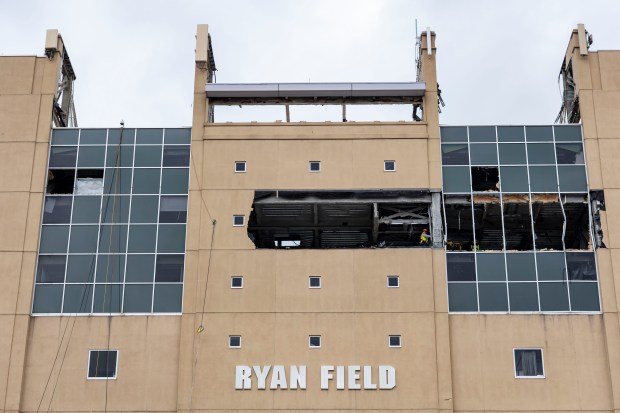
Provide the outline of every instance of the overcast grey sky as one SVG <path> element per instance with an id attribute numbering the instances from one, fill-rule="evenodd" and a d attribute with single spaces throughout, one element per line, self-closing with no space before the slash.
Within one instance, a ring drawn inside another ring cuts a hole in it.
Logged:
<path id="1" fill-rule="evenodd" d="M 437 60 L 439 81 L 446 104 L 440 119 L 443 124 L 552 123 L 559 109 L 560 100 L 557 79 L 561 61 L 572 29 L 581 21 L 594 37 L 593 50 L 620 49 L 620 31 L 617 26 L 620 7 L 619 0 L 526 0 L 518 1 L 446 0 L 432 1 L 396 0 L 296 0 L 108 1 L 61 0 L 19 1 L 0 0 L 0 55 L 42 55 L 46 28 L 58 28 L 64 39 L 77 75 L 76 106 L 80 126 L 115 126 L 123 118 L 128 126 L 185 126 L 191 124 L 195 30 L 196 23 L 208 23 L 214 45 L 218 82 L 397 81 L 414 81 L 415 18 L 420 29 L 430 26 L 437 34 Z"/>

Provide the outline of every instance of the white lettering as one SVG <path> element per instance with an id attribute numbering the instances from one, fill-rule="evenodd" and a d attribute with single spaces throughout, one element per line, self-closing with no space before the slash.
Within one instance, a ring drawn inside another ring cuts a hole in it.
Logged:
<path id="1" fill-rule="evenodd" d="M 333 372 L 334 368 L 335 367 L 331 366 L 325 365 L 327 366 L 321 366 L 321 389 L 326 390 L 329 388 L 329 380 L 333 378 L 333 374 L 330 372 Z"/>
<path id="2" fill-rule="evenodd" d="M 249 366 L 236 366 L 235 389 L 251 389 L 251 370 Z"/>
<path id="3" fill-rule="evenodd" d="M 270 389 L 272 390 L 280 388 L 287 389 L 287 384 L 285 370 L 283 365 L 277 365 L 273 367 Z"/>
<path id="4" fill-rule="evenodd" d="M 336 366 L 336 388 L 340 390 L 345 389 L 345 366 Z"/>
<path id="5" fill-rule="evenodd" d="M 357 381 L 359 380 L 360 376 L 359 371 L 360 373 L 360 366 L 348 366 L 348 389 L 361 389 L 360 385 Z"/>
<path id="6" fill-rule="evenodd" d="M 262 390 L 266 389 L 266 379 L 268 375 L 271 366 L 263 366 L 263 369 L 259 366 L 254 365 L 253 368 L 257 379 L 258 385 L 257 383 L 257 388 Z"/>
<path id="7" fill-rule="evenodd" d="M 306 389 L 306 365 L 296 366 L 292 365 L 290 368 L 290 389 Z"/>
<path id="8" fill-rule="evenodd" d="M 372 382 L 372 370 L 371 366 L 364 366 L 363 369 L 363 373 L 364 389 L 377 389 L 377 385 L 373 383 Z"/>
<path id="9" fill-rule="evenodd" d="M 379 389 L 392 389 L 395 387 L 396 383 L 395 371 L 394 367 L 386 365 L 379 365 Z"/>

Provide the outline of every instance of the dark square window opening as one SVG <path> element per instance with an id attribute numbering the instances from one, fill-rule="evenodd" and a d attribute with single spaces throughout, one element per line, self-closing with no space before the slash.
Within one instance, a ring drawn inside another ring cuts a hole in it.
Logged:
<path id="1" fill-rule="evenodd" d="M 237 226 L 239 227 L 244 226 L 245 222 L 245 216 L 243 215 L 234 215 L 233 218 L 233 226 Z"/>
<path id="2" fill-rule="evenodd" d="M 75 170 L 73 169 L 49 169 L 48 173 L 46 191 L 47 194 L 71 194 L 74 192 Z"/>
<path id="3" fill-rule="evenodd" d="M 117 375 L 118 350 L 90 350 L 89 356 L 88 379 L 115 379 Z"/>
<path id="4" fill-rule="evenodd" d="M 309 279 L 309 288 L 321 288 L 321 277 L 319 276 L 310 276 Z"/>
<path id="5" fill-rule="evenodd" d="M 473 192 L 499 191 L 499 173 L 497 167 L 472 167 L 471 169 L 472 187 Z"/>
<path id="6" fill-rule="evenodd" d="M 320 172 L 321 168 L 321 164 L 320 161 L 309 161 L 309 171 L 312 172 Z"/>
<path id="7" fill-rule="evenodd" d="M 542 349 L 514 349 L 515 378 L 544 378 L 543 360 Z"/>
<path id="8" fill-rule="evenodd" d="M 399 335 L 390 335 L 389 338 L 389 347 L 393 348 L 397 347 L 401 347 L 401 336 Z"/>
<path id="9" fill-rule="evenodd" d="M 241 348 L 241 336 L 237 335 L 233 335 L 229 336 L 229 348 Z"/>
<path id="10" fill-rule="evenodd" d="M 243 288 L 243 277 L 241 276 L 232 276 L 231 279 L 231 288 Z"/>
<path id="11" fill-rule="evenodd" d="M 235 161 L 235 172 L 239 173 L 243 173 L 246 172 L 246 161 Z"/>
<path id="12" fill-rule="evenodd" d="M 387 279 L 387 284 L 388 288 L 395 288 L 399 287 L 399 277 L 397 276 L 388 276 Z"/>
<path id="13" fill-rule="evenodd" d="M 317 335 L 313 335 L 309 336 L 309 347 L 312 348 L 320 348 L 321 346 L 321 336 Z"/>
<path id="14" fill-rule="evenodd" d="M 396 171 L 396 161 L 394 160 L 385 160 L 384 163 L 384 171 L 388 172 L 392 172 Z"/>

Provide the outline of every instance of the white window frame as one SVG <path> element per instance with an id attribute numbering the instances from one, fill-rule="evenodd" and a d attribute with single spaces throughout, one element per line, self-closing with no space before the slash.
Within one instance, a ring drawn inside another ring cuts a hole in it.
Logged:
<path id="1" fill-rule="evenodd" d="M 544 349 L 539 347 L 521 347 L 517 348 L 513 348 L 513 365 L 514 377 L 517 379 L 546 379 L 545 371 L 546 373 L 544 358 Z M 517 376 L 516 355 L 516 351 L 522 350 L 540 350 L 541 354 L 542 369 L 543 373 L 542 375 L 530 376 Z"/>
<path id="2" fill-rule="evenodd" d="M 310 349 L 314 349 L 321 348 L 322 346 L 322 340 L 321 335 L 309 335 L 308 338 L 308 345 Z M 317 346 L 313 346 L 311 343 L 311 338 L 313 338 L 314 337 L 318 337 L 319 339 L 319 345 Z"/>
<path id="3" fill-rule="evenodd" d="M 246 173 L 247 171 L 247 162 L 245 161 L 235 161 L 234 164 L 234 172 L 237 173 Z M 241 171 L 237 170 L 237 165 L 243 165 L 243 170 Z"/>
<path id="4" fill-rule="evenodd" d="M 229 341 L 228 345 L 230 349 L 238 349 L 242 347 L 242 336 L 240 335 L 229 335 Z M 235 337 L 238 337 L 239 339 L 239 345 L 237 346 L 233 346 L 231 343 L 231 339 Z"/>
<path id="5" fill-rule="evenodd" d="M 118 375 L 118 369 L 119 353 L 120 353 L 118 349 L 89 349 L 88 355 L 87 366 L 87 370 L 86 374 L 87 380 L 116 380 Z M 116 361 L 114 371 L 114 377 L 89 377 L 90 365 L 91 353 L 95 351 L 100 352 L 104 351 L 109 352 L 116 352 Z"/>
<path id="6" fill-rule="evenodd" d="M 308 279 L 308 287 L 311 289 L 319 289 L 322 287 L 322 283 L 321 276 L 309 276 Z M 318 279 L 319 286 L 312 286 L 312 279 Z"/>
<path id="7" fill-rule="evenodd" d="M 245 215 L 233 215 L 233 226 L 236 227 L 244 227 L 245 225 Z M 242 219 L 242 223 L 240 224 L 236 224 L 235 221 L 237 217 L 241 217 Z"/>
<path id="8" fill-rule="evenodd" d="M 231 281 L 230 288 L 233 289 L 242 289 L 244 286 L 244 278 L 245 277 L 236 275 L 237 276 L 231 276 Z M 233 284 L 233 280 L 236 279 L 240 279 L 241 281 L 241 286 L 234 286 Z"/>
<path id="9" fill-rule="evenodd" d="M 321 171 L 321 161 L 309 161 L 309 167 L 308 165 L 309 171 L 309 172 L 314 173 L 322 172 Z M 315 163 L 318 164 L 318 170 L 313 170 L 311 165 Z"/>
<path id="10" fill-rule="evenodd" d="M 388 347 L 391 348 L 401 348 L 402 346 L 402 340 L 401 335 L 388 335 Z M 398 345 L 392 345 L 391 342 L 392 337 L 397 337 L 398 339 Z"/>
<path id="11" fill-rule="evenodd" d="M 396 161 L 394 160 L 384 160 L 384 172 L 396 172 L 397 168 L 396 167 Z M 387 165 L 386 165 L 388 162 L 392 162 L 394 166 L 394 169 L 386 169 Z"/>
<path id="12" fill-rule="evenodd" d="M 399 288 L 400 286 L 400 279 L 398 275 L 388 275 L 386 278 L 387 287 L 390 288 Z M 390 285 L 390 280 L 391 278 L 395 278 L 397 282 L 397 285 L 394 286 Z"/>

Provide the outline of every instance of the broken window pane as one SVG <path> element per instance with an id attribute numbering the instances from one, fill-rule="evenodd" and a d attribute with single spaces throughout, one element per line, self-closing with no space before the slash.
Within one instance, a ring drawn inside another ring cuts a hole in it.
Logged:
<path id="1" fill-rule="evenodd" d="M 450 253 L 446 255 L 448 281 L 476 281 L 475 255 L 472 253 Z"/>
<path id="2" fill-rule="evenodd" d="M 504 192 L 528 192 L 529 190 L 527 168 L 524 166 L 500 166 L 501 182 L 501 190 Z"/>
<path id="3" fill-rule="evenodd" d="M 161 204 L 159 214 L 159 223 L 185 223 L 187 219 L 187 196 L 161 196 Z"/>
<path id="4" fill-rule="evenodd" d="M 123 282 L 124 278 L 125 264 L 125 256 L 116 254 L 99 254 L 98 258 L 96 276 L 96 283 L 118 283 Z"/>
<path id="5" fill-rule="evenodd" d="M 163 167 L 184 166 L 189 166 L 190 162 L 190 146 L 180 145 L 175 145 L 173 146 L 168 145 L 164 146 L 163 159 Z"/>
<path id="6" fill-rule="evenodd" d="M 159 197 L 155 195 L 153 196 L 147 196 L 135 195 L 132 197 L 131 214 L 131 223 L 156 223 L 158 218 L 158 205 Z"/>
<path id="7" fill-rule="evenodd" d="M 80 136 L 80 145 L 105 145 L 107 136 L 107 129 L 81 129 Z"/>
<path id="8" fill-rule="evenodd" d="M 596 282 L 571 282 L 569 286 L 570 290 L 570 295 L 571 311 L 600 311 L 598 285 Z"/>
<path id="9" fill-rule="evenodd" d="M 499 173 L 497 167 L 471 167 L 471 189 L 475 192 L 499 191 Z"/>
<path id="10" fill-rule="evenodd" d="M 78 139 L 79 129 L 67 129 L 61 128 L 63 129 L 52 129 L 52 145 L 78 145 Z"/>
<path id="11" fill-rule="evenodd" d="M 556 143 L 557 164 L 585 164 L 585 160 L 584 156 L 583 147 L 581 143 Z"/>
<path id="12" fill-rule="evenodd" d="M 554 146 L 552 143 L 546 144 L 548 143 L 533 144 L 527 143 L 527 155 L 529 164 L 546 164 L 553 165 L 556 163 Z"/>
<path id="13" fill-rule="evenodd" d="M 162 162 L 162 146 L 136 146 L 135 151 L 135 156 L 134 163 L 135 167 L 157 167 L 161 166 Z"/>
<path id="14" fill-rule="evenodd" d="M 164 144 L 191 144 L 191 128 L 171 128 L 169 129 L 165 129 L 164 136 Z"/>
<path id="15" fill-rule="evenodd" d="M 478 280 L 481 281 L 506 281 L 506 275 L 504 257 L 504 253 L 481 253 L 476 255 Z"/>
<path id="16" fill-rule="evenodd" d="M 564 215 L 557 195 L 549 194 L 538 194 L 533 196 L 532 208 L 533 214 L 535 237 L 536 250 L 562 250 L 563 246 L 562 237 L 564 229 Z"/>
<path id="17" fill-rule="evenodd" d="M 79 195 L 97 195 L 103 193 L 103 169 L 95 169 L 91 170 L 79 169 L 76 182 L 76 189 L 75 193 Z"/>
<path id="18" fill-rule="evenodd" d="M 122 284 L 96 284 L 94 298 L 93 313 L 120 313 L 121 309 L 122 293 Z"/>
<path id="19" fill-rule="evenodd" d="M 90 255 L 69 255 L 68 260 L 66 282 L 69 283 L 92 283 L 94 279 L 95 269 L 95 254 Z"/>
<path id="20" fill-rule="evenodd" d="M 524 142 L 524 128 L 521 126 L 498 126 L 497 129 L 498 138 L 499 142 Z"/>
<path id="21" fill-rule="evenodd" d="M 60 146 L 58 147 L 51 147 L 49 161 L 49 168 L 73 168 L 76 166 L 77 148 L 76 146 Z"/>
<path id="22" fill-rule="evenodd" d="M 526 164 L 526 155 L 525 144 L 505 144 L 499 143 L 499 160 L 501 165 L 507 165 Z"/>
<path id="23" fill-rule="evenodd" d="M 99 223 L 99 215 L 101 203 L 101 196 L 74 196 L 72 222 L 75 223 Z"/>
<path id="24" fill-rule="evenodd" d="M 71 218 L 72 197 L 68 196 L 46 196 L 45 201 L 43 215 L 43 223 L 48 224 L 69 223 Z"/>
<path id="25" fill-rule="evenodd" d="M 528 142 L 553 142 L 553 133 L 552 126 L 526 126 L 526 138 Z"/>
<path id="26" fill-rule="evenodd" d="M 159 312 L 163 313 L 168 312 L 179 313 L 182 309 L 182 302 L 183 284 L 156 284 L 155 287 L 154 297 L 153 312 Z"/>
<path id="27" fill-rule="evenodd" d="M 469 163 L 468 144 L 442 144 L 442 165 L 468 165 Z"/>
<path id="28" fill-rule="evenodd" d="M 539 311 L 538 292 L 537 283 L 533 282 L 509 282 L 510 311 Z"/>
<path id="29" fill-rule="evenodd" d="M 153 282 L 154 278 L 154 271 L 155 255 L 147 254 L 127 254 L 126 282 Z"/>
<path id="30" fill-rule="evenodd" d="M 180 254 L 176 255 L 157 255 L 155 278 L 155 282 L 183 282 L 184 264 L 184 255 Z"/>
<path id="31" fill-rule="evenodd" d="M 134 146 L 120 146 L 116 145 L 114 146 L 108 146 L 107 150 L 106 167 L 131 167 L 133 164 L 133 156 Z"/>
<path id="32" fill-rule="evenodd" d="M 496 142 L 496 136 L 495 127 L 491 126 L 470 126 L 469 129 L 469 142 Z"/>
<path id="33" fill-rule="evenodd" d="M 479 301 L 480 311 L 508 311 L 507 287 L 506 283 L 496 283 L 479 283 L 478 285 Z"/>
<path id="34" fill-rule="evenodd" d="M 471 165 L 498 165 L 497 148 L 496 144 L 471 144 L 470 147 Z"/>
<path id="35" fill-rule="evenodd" d="M 581 249 L 586 250 L 591 248 L 589 214 L 586 195 L 570 195 L 566 194 L 561 196 L 563 204 L 564 212 L 566 216 L 566 232 L 564 242 L 566 249 Z"/>
<path id="36" fill-rule="evenodd" d="M 502 211 L 499 196 L 492 194 L 474 195 L 474 209 L 476 250 L 504 250 L 502 222 Z"/>
<path id="37" fill-rule="evenodd" d="M 531 187 L 531 192 L 557 192 L 558 188 L 556 170 L 556 166 L 530 166 L 529 168 Z"/>
<path id="38" fill-rule="evenodd" d="M 162 194 L 188 194 L 188 187 L 189 169 L 186 168 L 182 169 L 176 169 L 168 168 L 162 170 L 162 174 L 161 191 Z"/>
<path id="39" fill-rule="evenodd" d="M 449 311 L 454 312 L 474 312 L 478 311 L 478 305 L 477 288 L 476 283 L 466 282 L 468 283 L 448 283 L 449 307 Z"/>
<path id="40" fill-rule="evenodd" d="M 554 126 L 555 142 L 563 141 L 582 142 L 581 125 L 558 125 Z"/>
<path id="41" fill-rule="evenodd" d="M 441 142 L 467 142 L 467 127 L 444 127 L 446 126 L 440 128 Z"/>
<path id="42" fill-rule="evenodd" d="M 78 167 L 103 168 L 104 164 L 105 154 L 105 146 L 81 146 L 79 150 Z"/>
<path id="43" fill-rule="evenodd" d="M 511 281 L 536 281 L 536 272 L 534 254 L 532 253 L 507 253 L 506 258 L 508 278 Z"/>
<path id="44" fill-rule="evenodd" d="M 559 185 L 561 192 L 587 192 L 587 187 L 586 174 L 584 166 L 566 166 L 558 165 Z"/>
<path id="45" fill-rule="evenodd" d="M 550 280 L 566 280 L 566 276 L 564 256 L 564 252 L 546 252 L 540 253 L 540 252 L 536 254 L 536 258 L 538 271 L 538 279 L 543 281 Z"/>
<path id="46" fill-rule="evenodd" d="M 443 188 L 445 192 L 465 192 L 470 193 L 471 189 L 470 172 L 468 167 L 443 167 Z"/>
<path id="47" fill-rule="evenodd" d="M 447 242 L 446 249 L 454 251 L 469 251 L 473 243 L 473 224 L 472 207 L 468 197 L 462 196 L 454 196 L 446 195 L 444 201 L 446 232 L 446 238 Z"/>
<path id="48" fill-rule="evenodd" d="M 38 261 L 36 281 L 39 283 L 63 283 L 65 278 L 65 273 L 66 255 L 40 255 Z"/>
<path id="49" fill-rule="evenodd" d="M 153 286 L 150 284 L 145 285 L 135 284 L 127 284 L 125 287 L 123 313 L 150 313 L 152 304 Z"/>
<path id="50" fill-rule="evenodd" d="M 43 284 L 37 284 L 35 287 L 33 309 L 33 313 L 60 313 L 62 305 L 63 285 Z"/>
<path id="51" fill-rule="evenodd" d="M 133 145 L 135 138 L 135 129 L 108 129 L 108 146 L 115 145 Z"/>
<path id="52" fill-rule="evenodd" d="M 568 279 L 574 281 L 574 280 L 585 281 L 596 281 L 597 277 L 594 253 L 583 253 L 567 252 L 566 255 Z"/>
<path id="53" fill-rule="evenodd" d="M 39 252 L 40 253 L 66 253 L 67 249 L 69 232 L 69 225 L 42 225 Z"/>
<path id="54" fill-rule="evenodd" d="M 502 194 L 503 204 L 503 212 L 506 250 L 533 250 L 532 224 L 530 212 L 529 197 L 524 194 Z"/>
<path id="55" fill-rule="evenodd" d="M 541 311 L 569 311 L 568 292 L 566 282 L 544 282 L 539 284 L 540 303 Z"/>
<path id="56" fill-rule="evenodd" d="M 50 169 L 48 172 L 46 191 L 46 193 L 51 194 L 71 194 L 74 192 L 75 170 Z"/>
<path id="57" fill-rule="evenodd" d="M 155 129 L 141 128 L 137 129 L 136 140 L 136 145 L 147 144 L 162 144 L 163 138 L 163 129 Z"/>
<path id="58" fill-rule="evenodd" d="M 71 284 L 65 286 L 63 313 L 90 313 L 92 306 L 93 284 Z"/>
<path id="59" fill-rule="evenodd" d="M 134 173 L 133 192 L 135 194 L 158 194 L 160 185 L 160 173 L 161 169 L 155 168 L 150 168 L 146 169 L 135 169 Z"/>

